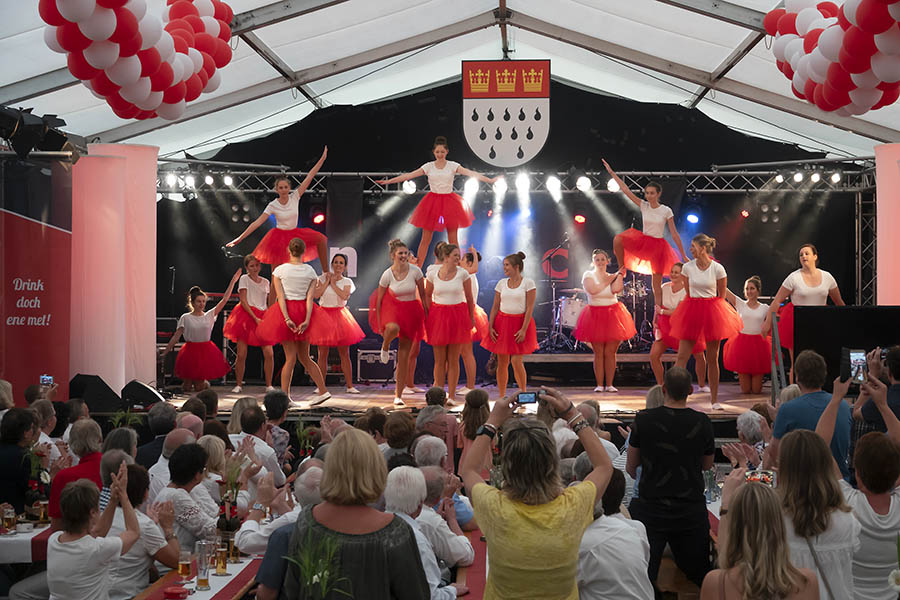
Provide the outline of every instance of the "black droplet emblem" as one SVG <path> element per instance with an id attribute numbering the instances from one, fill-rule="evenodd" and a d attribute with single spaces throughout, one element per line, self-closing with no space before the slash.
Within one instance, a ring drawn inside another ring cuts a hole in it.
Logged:
<path id="1" fill-rule="evenodd" d="M 504 110 L 503 120 L 505 121 L 509 121 L 511 117 L 507 107 L 507 109 Z"/>
<path id="2" fill-rule="evenodd" d="M 524 153 L 521 146 L 519 146 L 518 149 L 517 154 L 517 158 L 521 159 L 524 157 Z"/>
<path id="3" fill-rule="evenodd" d="M 501 140 L 503 136 L 502 137 L 502 133 L 498 127 L 496 130 L 495 136 L 494 136 L 496 140 Z"/>
<path id="4" fill-rule="evenodd" d="M 471 120 L 474 121 L 478 121 L 479 117 L 479 116 L 476 109 L 473 109 L 472 115 L 471 116 Z"/>
<path id="5" fill-rule="evenodd" d="M 496 158 L 496 153 L 493 146 L 491 146 L 489 154 L 489 158 L 493 159 Z"/>
<path id="6" fill-rule="evenodd" d="M 494 115 L 491 108 L 489 111 L 487 115 L 487 120 L 489 121 L 493 121 L 494 119 Z"/>
<path id="7" fill-rule="evenodd" d="M 485 128 L 481 128 L 479 136 L 479 139 L 483 141 L 484 140 L 486 139 L 487 135 L 484 129 Z"/>
<path id="8" fill-rule="evenodd" d="M 520 121 L 524 121 L 526 118 L 523 108 L 520 108 L 519 115 L 518 113 L 518 118 Z"/>
<path id="9" fill-rule="evenodd" d="M 531 128 L 529 127 L 526 134 L 526 138 L 529 140 L 533 139 L 534 135 Z"/>
<path id="10" fill-rule="evenodd" d="M 514 126 L 513 128 L 510 136 L 512 140 L 516 140 L 518 138 L 518 134 Z"/>
<path id="11" fill-rule="evenodd" d="M 534 116 L 534 120 L 537 121 L 541 120 L 542 116 L 539 109 L 540 108 L 536 108 Z"/>

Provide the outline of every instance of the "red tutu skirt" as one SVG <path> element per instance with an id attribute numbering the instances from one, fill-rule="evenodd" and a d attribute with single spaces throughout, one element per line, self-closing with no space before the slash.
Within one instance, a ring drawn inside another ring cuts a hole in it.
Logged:
<path id="1" fill-rule="evenodd" d="M 636 335 L 636 329 L 632 316 L 621 302 L 607 306 L 586 306 L 580 313 L 573 333 L 576 339 L 583 342 L 602 343 L 627 340 Z"/>
<path id="2" fill-rule="evenodd" d="M 509 314 L 498 312 L 494 321 L 494 327 L 498 335 L 496 341 L 492 340 L 489 335 L 485 335 L 481 342 L 481 346 L 490 352 L 507 355 L 521 355 L 533 353 L 538 347 L 535 324 L 533 317 L 529 322 L 524 340 L 520 343 L 515 340 L 516 333 L 521 329 L 525 314 Z"/>
<path id="3" fill-rule="evenodd" d="M 794 340 L 793 336 L 794 330 L 794 304 L 790 302 L 779 308 L 779 318 L 778 325 L 779 341 L 781 346 L 788 349 L 793 350 L 794 346 Z"/>
<path id="4" fill-rule="evenodd" d="M 702 298 L 686 297 L 679 304 L 671 318 L 671 335 L 680 340 L 707 341 L 727 339 L 736 336 L 743 327 L 742 320 L 732 305 L 720 297 Z"/>
<path id="5" fill-rule="evenodd" d="M 318 242 L 327 240 L 326 236 L 319 232 L 309 228 L 298 228 L 287 230 L 273 228 L 267 232 L 252 253 L 261 263 L 269 264 L 273 267 L 289 261 L 289 252 L 288 248 L 290 241 L 294 238 L 300 238 L 305 242 L 306 248 L 302 257 L 303 262 L 308 262 L 319 257 L 318 250 Z"/>
<path id="6" fill-rule="evenodd" d="M 484 310 L 479 305 L 475 304 L 474 307 L 474 315 L 475 325 L 471 331 L 472 335 L 471 340 L 473 342 L 479 342 L 484 339 L 489 337 L 489 321 L 488 316 Z"/>
<path id="7" fill-rule="evenodd" d="M 439 346 L 468 343 L 472 341 L 472 327 L 466 303 L 447 305 L 432 303 L 425 322 L 425 327 L 427 334 L 426 341 L 433 346 Z"/>
<path id="8" fill-rule="evenodd" d="M 411 224 L 423 229 L 435 231 L 443 231 L 447 229 L 456 229 L 469 227 L 474 222 L 474 216 L 471 210 L 462 198 L 455 193 L 443 194 L 429 192 L 420 201 L 409 220 Z"/>
<path id="9" fill-rule="evenodd" d="M 647 275 L 655 273 L 666 275 L 670 272 L 673 265 L 682 260 L 666 239 L 651 237 L 634 228 L 629 228 L 617 236 L 623 241 L 625 267 L 632 271 Z"/>
<path id="10" fill-rule="evenodd" d="M 318 312 L 322 327 L 318 328 L 325 334 L 316 338 L 310 338 L 310 343 L 321 346 L 336 347 L 354 345 L 364 338 L 365 334 L 349 310 L 345 307 L 320 307 Z"/>
<path id="11" fill-rule="evenodd" d="M 397 323 L 400 330 L 399 336 L 406 339 L 415 340 L 421 340 L 425 334 L 425 314 L 423 306 L 419 299 L 404 301 L 400 301 L 390 289 L 385 290 L 381 306 L 381 321 L 379 322 L 376 307 L 378 288 L 369 297 L 369 310 L 368 317 L 370 326 L 374 332 L 383 335 L 384 329 L 383 324 L 392 323 Z"/>
<path id="12" fill-rule="evenodd" d="M 323 322 L 318 305 L 313 304 L 313 312 L 308 328 L 302 333 L 296 334 L 290 330 L 286 323 L 278 303 L 277 302 L 266 310 L 262 319 L 257 328 L 256 334 L 265 345 L 272 345 L 288 341 L 308 341 L 325 337 L 328 333 Z M 293 322 L 299 327 L 306 319 L 306 300 L 286 300 L 288 314 Z"/>
<path id="13" fill-rule="evenodd" d="M 225 337 L 233 342 L 244 342 L 251 346 L 261 346 L 265 345 L 259 338 L 256 333 L 257 323 L 246 311 L 239 303 L 231 312 L 223 327 L 223 333 Z M 262 318 L 266 311 L 255 307 L 250 308 L 257 317 Z"/>
<path id="14" fill-rule="evenodd" d="M 193 380 L 197 381 L 218 379 L 225 376 L 231 369 L 222 352 L 211 340 L 204 342 L 185 342 L 177 354 L 174 372 L 175 376 L 183 380 Z"/>
<path id="15" fill-rule="evenodd" d="M 723 357 L 725 369 L 741 374 L 760 375 L 771 372 L 771 339 L 758 334 L 754 335 L 740 333 L 735 337 L 731 338 L 724 344 Z"/>
<path id="16" fill-rule="evenodd" d="M 668 348 L 678 351 L 680 340 L 671 335 L 671 315 L 660 315 L 656 316 L 655 336 L 657 340 L 662 341 Z M 696 341 L 690 354 L 697 354 L 706 350 L 706 344 L 702 341 Z"/>

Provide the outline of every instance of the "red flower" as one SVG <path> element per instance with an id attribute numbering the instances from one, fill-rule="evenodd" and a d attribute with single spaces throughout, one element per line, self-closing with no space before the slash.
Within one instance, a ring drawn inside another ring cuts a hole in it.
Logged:
<path id="1" fill-rule="evenodd" d="M 220 505 L 219 510 L 219 515 L 224 515 L 225 513 L 225 507 L 224 505 Z"/>
<path id="2" fill-rule="evenodd" d="M 35 480 L 29 480 L 28 484 L 30 489 L 36 491 L 38 488 L 38 482 Z"/>

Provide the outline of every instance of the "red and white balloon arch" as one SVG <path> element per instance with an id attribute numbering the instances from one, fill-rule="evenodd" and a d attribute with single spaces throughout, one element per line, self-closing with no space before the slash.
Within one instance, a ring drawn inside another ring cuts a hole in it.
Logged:
<path id="1" fill-rule="evenodd" d="M 53 50 L 67 55 L 68 69 L 96 96 L 105 100 L 117 116 L 126 119 L 146 119 L 158 116 L 170 120 L 178 119 L 185 111 L 186 103 L 197 99 L 201 93 L 216 91 L 221 81 L 220 71 L 232 58 L 230 24 L 234 16 L 231 8 L 220 0 L 168 0 L 165 6 L 161 0 L 39 0 L 39 14 L 47 26 L 44 32 L 44 42 Z"/>
<path id="2" fill-rule="evenodd" d="M 793 94 L 825 111 L 847 116 L 858 115 L 893 104 L 900 96 L 900 0 L 847 0 L 840 6 L 830 1 L 802 0 L 785 0 L 785 7 L 772 10 L 764 18 L 765 31 L 774 37 L 773 50 L 779 70 L 791 81 Z"/>

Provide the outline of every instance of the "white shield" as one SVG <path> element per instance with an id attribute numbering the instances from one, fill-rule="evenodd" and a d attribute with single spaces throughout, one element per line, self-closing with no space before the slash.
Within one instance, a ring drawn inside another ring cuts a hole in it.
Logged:
<path id="1" fill-rule="evenodd" d="M 548 136 L 550 119 L 550 105 L 549 98 L 515 98 L 502 97 L 498 98 L 463 98 L 463 127 L 466 140 L 469 146 L 477 156 L 487 163 L 499 167 L 515 167 L 526 163 L 536 156 L 542 148 Z"/>

